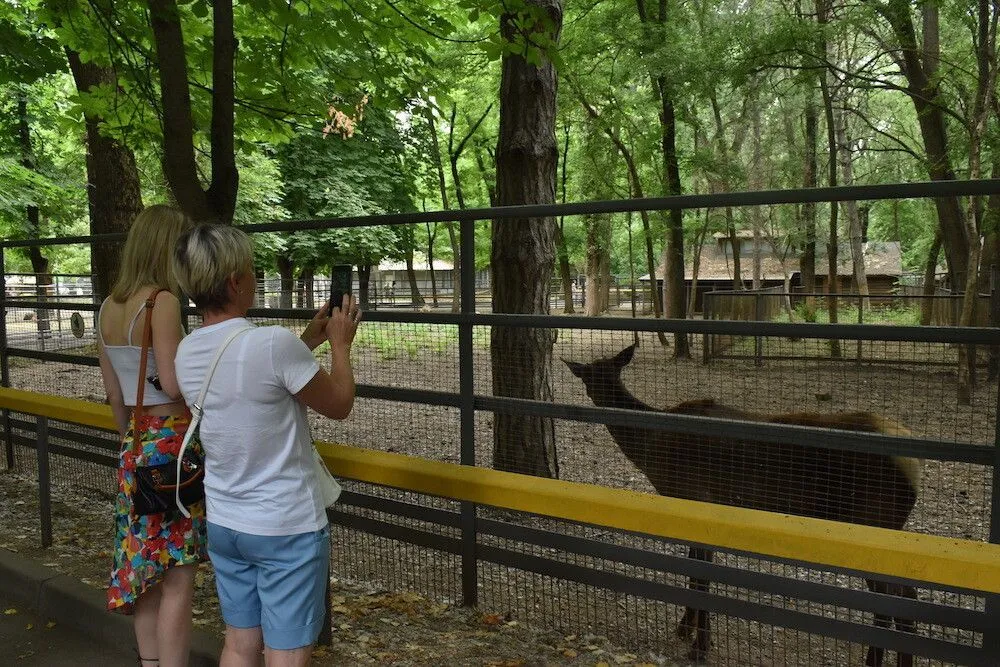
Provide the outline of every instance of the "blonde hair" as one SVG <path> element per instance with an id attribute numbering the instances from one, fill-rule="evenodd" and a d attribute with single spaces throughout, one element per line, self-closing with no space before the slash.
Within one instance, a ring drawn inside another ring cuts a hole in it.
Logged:
<path id="1" fill-rule="evenodd" d="M 246 271 L 253 272 L 253 257 L 251 241 L 245 233 L 231 226 L 216 224 L 201 224 L 187 231 L 177 240 L 173 256 L 173 272 L 180 287 L 201 311 L 223 310 L 229 303 L 227 279 Z"/>
<path id="2" fill-rule="evenodd" d="M 171 264 L 172 250 L 178 237 L 191 227 L 191 221 L 181 210 L 167 205 L 154 205 L 144 209 L 135 219 L 130 228 L 122 253 L 119 273 L 111 293 L 113 301 L 123 303 L 145 285 L 166 288 L 177 295 L 178 287 Z"/>

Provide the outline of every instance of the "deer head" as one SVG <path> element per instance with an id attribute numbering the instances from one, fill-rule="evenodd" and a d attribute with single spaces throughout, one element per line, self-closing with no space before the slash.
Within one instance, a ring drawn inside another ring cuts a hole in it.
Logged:
<path id="1" fill-rule="evenodd" d="M 626 407 L 622 404 L 628 402 L 622 392 L 627 393 L 620 381 L 620 374 L 623 368 L 629 364 L 638 345 L 634 343 L 611 358 L 599 359 L 589 363 L 581 363 L 562 359 L 574 375 L 581 379 L 585 386 L 587 394 L 597 406 Z"/>

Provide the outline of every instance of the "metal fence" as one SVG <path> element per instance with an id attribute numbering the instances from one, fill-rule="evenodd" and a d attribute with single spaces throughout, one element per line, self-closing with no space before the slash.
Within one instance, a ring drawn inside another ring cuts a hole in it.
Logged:
<path id="1" fill-rule="evenodd" d="M 999 185 L 994 182 L 767 193 L 450 212 L 434 219 L 462 221 L 462 313 L 370 311 L 354 345 L 360 398 L 349 421 L 316 423 L 316 438 L 466 465 L 509 468 L 517 434 L 496 429 L 506 415 L 528 416 L 551 434 L 561 479 L 797 514 L 842 519 L 967 540 L 1000 541 L 1000 496 L 997 484 L 997 385 L 981 383 L 968 406 L 955 404 L 955 345 L 999 345 L 1000 335 L 993 329 L 512 315 L 477 312 L 472 258 L 476 219 L 652 209 L 991 192 Z M 674 659 L 687 654 L 699 637 L 680 639 L 673 632 L 689 607 L 715 612 L 711 661 L 717 664 L 845 664 L 862 662 L 868 644 L 918 655 L 933 663 L 994 664 L 1000 659 L 997 600 L 984 592 L 893 579 L 896 588 L 867 590 L 864 573 L 718 548 L 709 562 L 707 547 L 483 506 L 350 481 L 342 503 L 330 516 L 338 527 L 334 563 L 344 575 L 500 611 L 524 622 L 600 635 Z M 38 308 L 75 310 L 91 323 L 94 304 L 8 301 L 0 341 L 3 385 L 103 400 L 91 330 L 44 349 L 19 334 L 24 313 Z M 527 368 L 527 349 L 496 359 L 490 345 L 500 328 L 534 331 L 552 342 L 551 395 L 537 400 L 493 394 L 497 363 Z M 53 479 L 107 486 L 117 445 L 105 433 L 44 425 Z M 709 335 L 760 339 L 762 349 L 805 352 L 762 360 L 704 357 L 701 346 Z M 34 418 L 10 415 L 8 463 L 21 471 L 35 471 L 39 426 Z M 898 361 L 894 367 L 832 363 L 825 357 L 832 341 L 863 344 L 870 353 Z M 293 229 L 422 222 L 428 214 L 292 224 Z M 255 308 L 250 315 L 257 323 L 302 327 L 309 312 Z M 886 464 L 893 456 L 923 460 L 916 502 L 907 497 L 902 468 Z M 675 359 L 657 336 L 662 332 L 690 337 L 693 359 Z M 840 487 L 816 487 L 815 481 L 831 471 L 855 475 Z M 915 586 L 915 598 L 886 596 Z M 804 412 L 814 416 L 812 423 L 790 418 Z M 81 466 L 102 466 L 85 475 Z M 281 230 L 270 223 L 257 231 Z"/>

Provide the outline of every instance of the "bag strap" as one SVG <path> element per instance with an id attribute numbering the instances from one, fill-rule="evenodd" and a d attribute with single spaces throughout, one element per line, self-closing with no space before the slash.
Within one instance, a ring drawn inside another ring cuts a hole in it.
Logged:
<path id="1" fill-rule="evenodd" d="M 145 324 L 139 364 L 137 393 L 136 394 L 136 405 L 133 410 L 133 446 L 138 450 L 140 439 L 139 419 L 143 414 L 144 389 L 146 382 L 147 359 L 149 351 L 152 345 L 152 317 L 155 301 L 159 293 L 167 290 L 160 288 L 156 288 L 145 301 Z"/>
<path id="2" fill-rule="evenodd" d="M 200 420 L 203 410 L 203 406 L 208 388 L 223 353 L 230 344 L 240 335 L 254 328 L 253 326 L 247 326 L 231 333 L 222 343 L 218 349 L 214 358 L 210 365 L 196 401 L 192 405 L 192 412 L 195 420 Z"/>
<path id="3" fill-rule="evenodd" d="M 206 397 L 207 391 L 223 353 L 236 338 L 254 328 L 253 326 L 247 326 L 232 332 L 222 343 L 218 349 L 213 360 L 210 364 L 197 399 L 191 406 L 192 418 L 184 437 L 177 459 L 177 474 L 176 479 L 180 481 L 183 455 L 201 420 L 204 410 L 204 401 Z M 175 490 L 175 503 L 184 517 L 189 518 L 190 513 L 180 500 L 180 490 L 182 485 L 178 484 Z"/>

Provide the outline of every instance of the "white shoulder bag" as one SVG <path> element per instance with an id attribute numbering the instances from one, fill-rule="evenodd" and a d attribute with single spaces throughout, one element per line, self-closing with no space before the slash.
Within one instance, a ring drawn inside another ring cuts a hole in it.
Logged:
<path id="1" fill-rule="evenodd" d="M 204 403 L 209 385 L 222 355 L 229 345 L 238 337 L 254 328 L 250 326 L 232 332 L 222 343 L 216 353 L 214 358 L 209 367 L 196 401 L 191 405 L 192 419 L 185 434 L 177 459 L 178 463 L 178 480 L 180 477 L 181 463 L 186 447 L 197 432 L 204 410 Z M 175 502 L 183 516 L 190 518 L 190 513 L 180 500 L 180 489 L 175 490 Z"/>
<path id="2" fill-rule="evenodd" d="M 314 463 L 314 475 L 316 478 L 316 483 L 319 488 L 325 507 L 332 507 L 338 499 L 341 493 L 341 488 L 339 484 L 329 471 L 317 449 L 313 445 Z"/>

